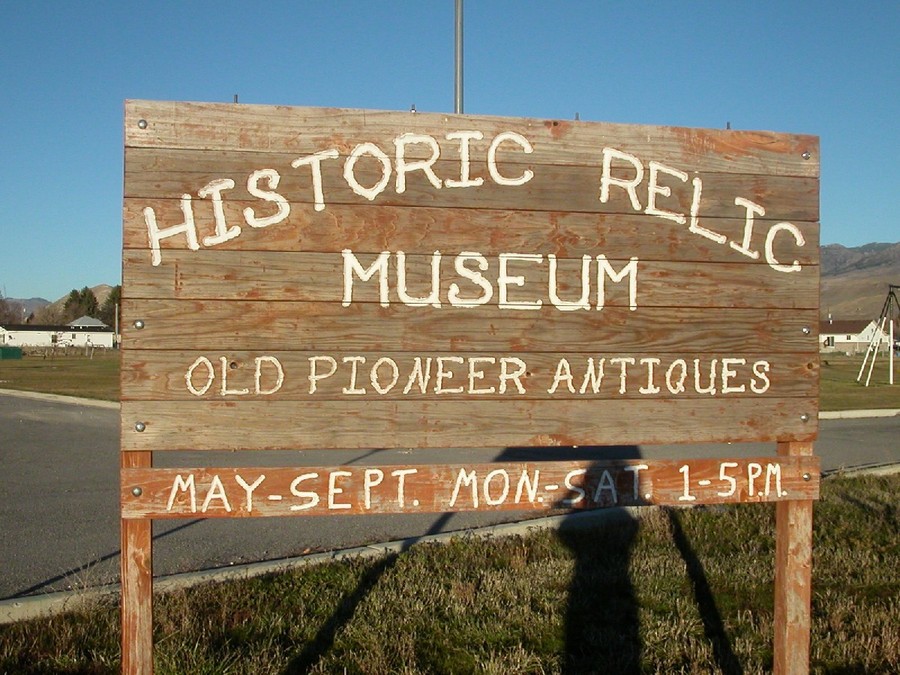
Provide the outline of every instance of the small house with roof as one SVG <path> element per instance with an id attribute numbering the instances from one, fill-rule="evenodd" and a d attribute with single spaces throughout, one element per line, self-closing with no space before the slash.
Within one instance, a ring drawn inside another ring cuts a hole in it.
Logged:
<path id="1" fill-rule="evenodd" d="M 113 329 L 97 319 L 90 317 L 82 317 L 65 325 L 15 324 L 0 324 L 0 345 L 6 346 L 30 348 L 75 347 L 97 347 L 112 348 L 115 344 L 115 334 Z"/>
<path id="2" fill-rule="evenodd" d="M 882 330 L 877 320 L 842 320 L 830 319 L 820 322 L 819 334 L 820 348 L 821 353 L 838 353 L 855 354 L 865 352 L 876 335 L 882 336 L 880 347 L 886 351 L 889 342 L 887 326 Z M 897 329 L 895 325 L 895 338 Z"/>

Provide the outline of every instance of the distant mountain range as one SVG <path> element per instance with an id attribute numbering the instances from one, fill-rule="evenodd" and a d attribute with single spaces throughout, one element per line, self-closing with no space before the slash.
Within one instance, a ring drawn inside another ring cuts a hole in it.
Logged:
<path id="1" fill-rule="evenodd" d="M 877 317 L 887 295 L 889 284 L 900 285 L 900 243 L 871 243 L 863 246 L 850 248 L 837 244 L 826 245 L 821 248 L 821 267 L 820 312 L 823 319 L 830 315 L 835 319 L 867 319 Z M 52 317 L 62 309 L 69 294 L 53 302 L 40 298 L 21 299 L 7 298 L 8 302 L 15 304 L 24 310 L 23 317 L 35 313 L 35 322 L 52 322 Z M 113 287 L 103 283 L 91 288 L 101 306 Z"/>
<path id="2" fill-rule="evenodd" d="M 61 313 L 69 296 L 68 292 L 66 295 L 52 302 L 42 298 L 31 298 L 27 299 L 13 298 L 5 298 L 8 303 L 18 308 L 24 318 L 34 314 L 32 323 L 41 324 L 50 324 L 57 323 L 57 318 Z M 114 287 L 106 284 L 101 284 L 91 288 L 100 307 Z"/>
<path id="3" fill-rule="evenodd" d="M 849 248 L 836 244 L 821 247 L 821 267 L 820 312 L 822 318 L 827 318 L 830 313 L 833 319 L 870 319 L 878 317 L 888 293 L 889 284 L 900 285 L 900 243 L 873 243 L 859 247 Z"/>

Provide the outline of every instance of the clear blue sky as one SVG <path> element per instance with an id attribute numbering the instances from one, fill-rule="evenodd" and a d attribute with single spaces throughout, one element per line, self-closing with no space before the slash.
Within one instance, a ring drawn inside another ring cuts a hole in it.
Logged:
<path id="1" fill-rule="evenodd" d="M 59 298 L 73 288 L 120 282 L 122 179 L 122 102 L 128 98 L 230 102 L 237 93 L 243 103 L 325 106 L 453 112 L 454 0 L 310 0 L 139 2 L 84 2 L 6 2 L 0 14 L 0 196 L 0 291 L 9 297 Z M 573 119 L 665 125 L 772 130 L 820 135 L 822 150 L 821 217 L 823 242 L 854 246 L 876 241 L 900 242 L 896 203 L 900 176 L 900 2 L 773 1 L 735 2 L 465 0 L 465 113 Z"/>

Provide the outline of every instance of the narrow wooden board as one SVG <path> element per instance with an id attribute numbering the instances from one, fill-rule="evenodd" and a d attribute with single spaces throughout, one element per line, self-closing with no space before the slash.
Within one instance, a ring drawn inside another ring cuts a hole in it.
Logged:
<path id="1" fill-rule="evenodd" d="M 376 401 L 126 401 L 122 403 L 122 450 L 275 450 L 279 449 L 400 447 L 405 448 L 601 445 L 812 440 L 817 430 L 817 400 L 813 398 L 711 398 L 703 399 L 665 400 L 588 400 Z M 140 422 L 144 431 L 135 430 Z"/>
<path id="2" fill-rule="evenodd" d="M 657 505 L 674 506 L 818 499 L 819 489 L 819 462 L 817 458 L 760 457 L 712 460 L 617 460 L 569 462 L 377 466 L 306 467 L 129 469 L 122 472 L 121 499 L 123 513 L 127 518 L 232 517 L 438 513 L 442 512 L 571 509 Z"/>
<path id="3" fill-rule="evenodd" d="M 379 205 L 366 208 L 361 215 L 359 206 L 335 204 L 320 212 L 304 206 L 292 207 L 284 221 L 264 228 L 247 227 L 244 212 L 248 207 L 259 217 L 276 214 L 276 209 L 257 201 L 243 201 L 230 198 L 222 200 L 222 213 L 227 226 L 240 225 L 241 235 L 201 251 L 224 250 L 340 253 L 343 249 L 372 253 L 386 250 L 429 254 L 436 250 L 454 254 L 464 251 L 477 251 L 488 257 L 511 251 L 549 253 L 565 258 L 604 254 L 611 258 L 627 258 L 638 253 L 642 260 L 662 260 L 676 262 L 735 262 L 767 264 L 765 254 L 766 226 L 756 224 L 751 247 L 761 254 L 754 260 L 704 236 L 690 235 L 687 225 L 639 214 L 604 214 L 557 211 L 498 210 L 469 208 L 452 210 L 419 206 L 414 208 Z M 134 260 L 144 266 L 150 261 L 145 208 L 152 208 L 160 228 L 184 222 L 179 195 L 164 199 L 124 199 L 124 248 L 144 252 L 144 258 Z M 818 222 L 793 221 L 806 243 L 801 248 L 790 234 L 780 233 L 772 239 L 772 252 L 776 260 L 789 264 L 796 260 L 803 267 L 818 264 Z M 705 219 L 702 226 L 736 244 L 742 244 L 746 225 L 743 213 L 738 217 Z M 192 214 L 200 241 L 215 234 L 215 217 L 211 203 L 192 199 Z M 163 266 L 173 259 L 167 252 L 187 248 L 184 235 L 164 238 L 159 242 Z"/>
<path id="4" fill-rule="evenodd" d="M 646 353 L 684 351 L 727 353 L 750 352 L 792 353 L 817 351 L 818 310 L 733 309 L 713 312 L 705 308 L 647 307 L 638 312 L 622 306 L 609 306 L 600 311 L 561 312 L 548 306 L 535 311 L 504 311 L 486 307 L 440 310 L 393 305 L 385 307 L 370 303 L 355 303 L 348 307 L 327 303 L 228 301 L 123 301 L 123 338 L 130 349 L 272 350 L 347 351 L 402 351 L 423 352 L 470 351 L 505 352 L 532 351 L 558 352 L 560 344 L 574 352 L 630 350 L 639 344 Z M 143 328 L 133 325 L 140 319 Z"/>
<path id="5" fill-rule="evenodd" d="M 200 255 L 191 251 L 167 251 L 164 265 L 148 265 L 145 251 L 124 251 L 124 283 L 128 290 L 128 298 L 299 301 L 342 303 L 344 291 L 344 257 L 339 254 L 209 250 Z M 805 308 L 818 308 L 818 279 L 814 269 L 800 274 L 773 274 L 771 268 L 752 262 L 735 262 L 701 265 L 691 262 L 673 262 L 643 259 L 633 264 L 639 285 L 637 300 L 644 307 Z M 507 264 L 511 274 L 523 276 L 530 291 L 512 290 L 520 296 L 538 291 L 549 305 L 548 289 L 554 288 L 562 302 L 580 302 L 584 294 L 582 275 L 587 268 L 588 304 L 598 305 L 598 275 L 605 274 L 603 300 L 611 304 L 631 301 L 627 291 L 628 281 L 613 283 L 593 255 L 586 262 L 581 258 L 557 258 L 553 262 L 555 277 L 551 279 L 551 259 L 543 255 L 540 262 L 514 261 Z M 449 289 L 456 283 L 463 298 L 479 298 L 485 291 L 456 272 L 457 254 L 424 255 L 406 253 L 402 265 L 408 294 L 424 298 L 433 292 L 432 276 L 435 265 L 439 271 L 439 301 L 449 306 Z M 353 300 L 357 302 L 380 302 L 378 278 L 365 282 L 353 277 Z M 390 300 L 400 302 L 396 290 L 399 261 L 396 254 L 389 257 Z M 498 285 L 499 259 L 486 259 L 491 268 L 481 273 L 495 289 Z M 378 254 L 354 253 L 352 259 L 367 267 L 378 259 Z M 617 273 L 629 267 L 627 259 L 607 259 L 610 269 Z M 459 263 L 476 270 L 473 257 L 460 257 Z M 497 305 L 499 293 L 495 291 L 487 304 Z"/>
<path id="6" fill-rule="evenodd" d="M 470 155 L 483 158 L 492 139 L 501 132 L 514 131 L 530 139 L 535 150 L 528 158 L 543 163 L 549 157 L 579 165 L 595 162 L 600 149 L 608 144 L 638 155 L 652 152 L 678 164 L 688 164 L 704 171 L 814 176 L 819 174 L 819 142 L 818 137 L 762 131 L 722 130 L 518 118 L 384 111 L 132 100 L 125 103 L 125 146 L 158 148 L 181 147 L 216 150 L 274 149 L 306 154 L 334 147 L 345 154 L 363 140 L 390 149 L 399 129 L 413 133 L 428 134 L 442 140 L 453 131 L 482 130 L 485 139 L 471 142 Z M 459 141 L 445 144 L 442 156 L 459 157 Z M 502 161 L 515 160 L 519 154 L 502 148 L 498 155 Z M 555 148 L 564 143 L 569 150 L 563 159 L 556 158 Z"/>
<path id="7" fill-rule="evenodd" d="M 487 399 L 623 399 L 708 398 L 711 384 L 715 395 L 726 398 L 767 397 L 812 398 L 818 394 L 818 359 L 814 353 L 780 354 L 774 361 L 771 354 L 630 353 L 520 352 L 515 354 L 458 352 L 430 355 L 400 352 L 340 352 L 278 351 L 264 354 L 244 351 L 214 352 L 193 351 L 127 350 L 122 354 L 122 400 L 344 400 Z M 517 380 L 525 393 L 518 392 Z"/>
<path id="8" fill-rule="evenodd" d="M 321 165 L 321 206 L 326 210 L 335 204 L 449 208 L 517 209 L 525 202 L 530 210 L 615 214 L 643 213 L 650 200 L 647 178 L 634 189 L 637 205 L 627 189 L 612 186 L 605 202 L 600 199 L 602 166 L 573 166 L 561 164 L 528 164 L 534 178 L 519 186 L 499 185 L 479 175 L 485 182 L 481 186 L 458 189 L 436 188 L 420 170 L 408 174 L 402 194 L 393 171 L 389 174 L 374 160 L 355 164 L 355 180 L 366 188 L 372 188 L 387 178 L 381 192 L 372 200 L 353 192 L 344 175 L 344 164 L 339 158 Z M 253 199 L 248 190 L 248 180 L 256 170 L 269 169 L 276 171 L 280 181 L 275 192 L 300 208 L 313 204 L 318 199 L 309 167 L 292 168 L 293 156 L 274 153 L 225 153 L 191 150 L 130 149 L 126 153 L 124 197 L 142 199 L 180 198 L 181 194 L 191 194 L 202 205 L 198 192 L 215 181 L 230 180 L 234 186 L 225 191 L 223 201 Z M 759 220 L 817 221 L 819 214 L 817 177 L 721 173 L 698 176 L 702 181 L 698 205 L 694 207 L 695 192 L 692 182 L 673 179 L 658 183 L 672 194 L 655 197 L 656 208 L 688 218 L 695 208 L 699 219 L 743 217 L 747 209 L 735 203 L 736 196 L 766 207 Z M 438 181 L 459 178 L 458 162 L 438 160 L 432 169 Z M 628 165 L 618 172 L 629 180 L 635 171 Z M 274 211 L 271 201 L 258 200 L 258 207 Z M 508 172 L 519 178 L 525 168 Z M 161 227 L 183 222 L 180 218 L 173 223 L 160 223 Z"/>
<path id="9" fill-rule="evenodd" d="M 776 504 L 776 537 L 774 619 L 775 627 L 773 672 L 779 675 L 798 675 L 809 672 L 813 549 L 813 497 L 809 499 L 794 499 Z M 780 459 L 807 459 L 812 457 L 813 448 L 811 443 L 779 443 L 777 449 Z"/>

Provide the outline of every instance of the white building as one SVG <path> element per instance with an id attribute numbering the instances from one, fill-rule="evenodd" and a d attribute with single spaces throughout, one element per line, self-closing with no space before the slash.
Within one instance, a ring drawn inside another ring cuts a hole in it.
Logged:
<path id="1" fill-rule="evenodd" d="M 882 331 L 877 320 L 827 320 L 820 322 L 819 339 L 821 352 L 826 353 L 838 352 L 850 354 L 863 353 L 867 350 L 874 336 L 882 334 L 881 348 L 886 350 L 889 342 L 887 324 Z M 895 340 L 897 337 L 897 329 L 895 325 Z"/>
<path id="2" fill-rule="evenodd" d="M 99 347 L 112 348 L 115 343 L 114 330 L 100 321 L 90 317 L 83 317 L 65 325 L 7 324 L 0 325 L 0 345 L 19 347 Z"/>

